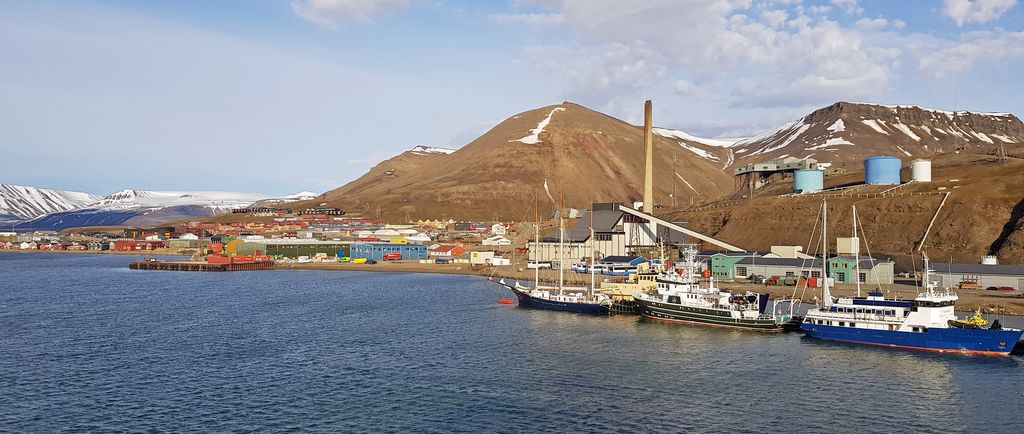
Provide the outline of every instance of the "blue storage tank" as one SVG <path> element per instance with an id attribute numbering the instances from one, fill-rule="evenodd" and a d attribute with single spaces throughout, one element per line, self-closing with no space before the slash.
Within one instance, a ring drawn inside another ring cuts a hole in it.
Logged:
<path id="1" fill-rule="evenodd" d="M 872 185 L 899 185 L 901 182 L 900 174 L 901 170 L 901 161 L 899 158 L 890 156 L 874 156 L 866 159 L 864 163 L 865 167 L 865 183 Z"/>
<path id="2" fill-rule="evenodd" d="M 802 169 L 794 171 L 794 192 L 799 193 L 817 192 L 823 190 L 824 172 L 820 170 L 808 169 Z"/>

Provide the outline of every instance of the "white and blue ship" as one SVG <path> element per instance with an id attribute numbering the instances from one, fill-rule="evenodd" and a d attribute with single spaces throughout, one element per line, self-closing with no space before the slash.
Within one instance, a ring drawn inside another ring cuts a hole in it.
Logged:
<path id="1" fill-rule="evenodd" d="M 971 319 L 963 320 L 957 318 L 954 310 L 958 295 L 949 289 L 938 289 L 932 280 L 926 255 L 923 279 L 925 289 L 913 300 L 898 300 L 886 299 L 881 292 L 872 292 L 866 297 L 841 297 L 833 301 L 826 284 L 823 288 L 823 298 L 821 306 L 809 310 L 800 326 L 807 336 L 829 340 L 886 347 L 970 354 L 1001 355 L 1009 354 L 1024 332 L 1017 329 L 1003 328 L 997 319 L 990 327 L 979 315 Z"/>

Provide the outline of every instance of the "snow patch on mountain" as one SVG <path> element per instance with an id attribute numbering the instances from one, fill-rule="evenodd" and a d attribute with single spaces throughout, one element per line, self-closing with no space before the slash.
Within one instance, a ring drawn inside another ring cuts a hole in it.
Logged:
<path id="1" fill-rule="evenodd" d="M 912 158 L 912 154 L 900 146 L 898 144 L 896 147 L 907 156 Z"/>
<path id="2" fill-rule="evenodd" d="M 896 123 L 892 126 L 905 134 L 912 139 L 916 141 L 920 141 L 922 139 L 914 133 L 908 126 L 902 123 Z"/>
<path id="3" fill-rule="evenodd" d="M 827 140 L 826 139 L 825 143 L 806 148 L 803 150 L 819 150 L 835 146 L 844 145 L 854 146 L 855 144 L 846 140 L 842 138 L 831 138 Z"/>
<path id="4" fill-rule="evenodd" d="M 32 219 L 50 213 L 80 209 L 100 199 L 98 196 L 82 192 L 66 191 L 7 184 L 0 184 L 0 215 L 5 215 L 18 219 Z"/>
<path id="5" fill-rule="evenodd" d="M 109 210 L 145 209 L 162 208 L 176 206 L 203 206 L 218 211 L 227 211 L 233 209 L 246 207 L 255 202 L 269 198 L 267 195 L 248 193 L 213 191 L 199 191 L 193 192 L 171 191 L 123 190 L 105 197 L 88 207 Z"/>
<path id="6" fill-rule="evenodd" d="M 565 111 L 565 107 L 556 107 L 550 111 L 546 118 L 539 123 L 538 123 L 537 127 L 531 130 L 529 135 L 526 136 L 517 140 L 510 140 L 513 141 L 518 141 L 527 144 L 536 144 L 540 142 L 539 136 L 544 130 L 550 122 L 554 113 L 558 111 Z"/>
<path id="7" fill-rule="evenodd" d="M 889 135 L 889 133 L 882 128 L 877 121 L 872 119 L 860 121 L 867 126 L 882 134 Z"/>
<path id="8" fill-rule="evenodd" d="M 741 141 L 745 140 L 745 138 L 721 138 L 719 139 L 694 136 L 683 131 L 663 128 L 653 128 L 653 133 L 668 138 L 693 142 L 715 147 L 728 148 L 732 147 Z"/>
<path id="9" fill-rule="evenodd" d="M 833 124 L 826 128 L 830 131 L 833 133 L 837 133 L 840 132 L 845 131 L 846 128 L 843 119 L 837 119 Z"/>
<path id="10" fill-rule="evenodd" d="M 447 155 L 455 152 L 457 150 L 436 147 L 432 147 L 424 145 L 418 145 L 411 149 L 410 152 L 417 155 L 435 155 L 440 154 Z"/>

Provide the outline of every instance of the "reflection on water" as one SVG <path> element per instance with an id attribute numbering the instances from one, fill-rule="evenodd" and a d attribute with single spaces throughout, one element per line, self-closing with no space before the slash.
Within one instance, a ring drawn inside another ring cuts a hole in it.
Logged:
<path id="1" fill-rule="evenodd" d="M 244 273 L 125 272 L 127 257 L 0 255 L 0 290 L 0 391 L 0 431 L 106 430 L 223 431 L 252 430 L 379 431 L 539 431 L 858 432 L 957 431 L 1002 432 L 1019 422 L 1024 376 L 1020 358 L 968 357 L 838 344 L 787 334 L 773 335 L 645 322 L 633 317 L 596 318 L 498 305 L 494 287 L 474 277 L 370 273 L 272 271 Z"/>

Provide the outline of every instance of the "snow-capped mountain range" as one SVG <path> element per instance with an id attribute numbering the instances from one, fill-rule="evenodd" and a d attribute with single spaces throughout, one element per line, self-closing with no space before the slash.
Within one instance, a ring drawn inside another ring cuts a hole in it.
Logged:
<path id="1" fill-rule="evenodd" d="M 71 227 L 158 224 L 162 222 L 191 217 L 205 217 L 252 205 L 257 202 L 274 198 L 264 194 L 212 191 L 156 191 L 127 189 L 105 196 L 16 185 L 0 184 L 0 220 L 20 230 L 36 229 L 57 230 Z M 280 198 L 278 202 L 289 202 L 317 197 L 316 193 L 305 191 Z"/>
<path id="2" fill-rule="evenodd" d="M 72 210 L 82 208 L 100 200 L 102 197 L 82 192 L 65 191 L 8 184 L 0 184 L 0 220 L 26 220 L 38 217 L 49 213 Z"/>

